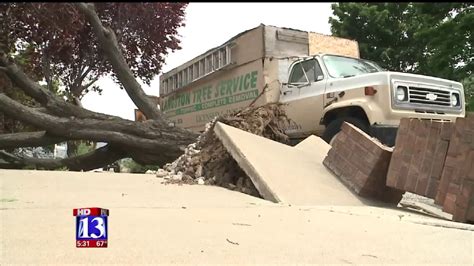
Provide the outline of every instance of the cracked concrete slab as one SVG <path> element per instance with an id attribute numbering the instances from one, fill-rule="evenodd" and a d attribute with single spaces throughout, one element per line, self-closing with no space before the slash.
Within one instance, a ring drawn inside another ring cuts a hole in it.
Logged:
<path id="1" fill-rule="evenodd" d="M 226 149 L 251 179 L 255 186 L 263 197 L 269 201 L 303 205 L 324 205 L 357 206 L 366 205 L 371 202 L 361 198 L 352 193 L 343 183 L 323 166 L 322 162 L 330 147 L 319 138 L 315 136 L 310 137 L 294 147 L 282 144 L 221 123 L 217 123 L 214 130 Z"/>
<path id="2" fill-rule="evenodd" d="M 192 185 L 167 185 L 153 175 L 140 174 L 13 170 L 0 170 L 0 199 L 8 199 L 0 202 L 0 265 L 47 264 L 194 264 L 339 264 L 343 263 L 366 264 L 412 264 L 473 265 L 472 254 L 473 226 L 445 221 L 415 212 L 366 206 L 285 206 L 219 187 Z M 110 209 L 109 226 L 109 247 L 104 249 L 79 249 L 75 247 L 75 220 L 71 209 L 85 206 L 96 206 Z"/>

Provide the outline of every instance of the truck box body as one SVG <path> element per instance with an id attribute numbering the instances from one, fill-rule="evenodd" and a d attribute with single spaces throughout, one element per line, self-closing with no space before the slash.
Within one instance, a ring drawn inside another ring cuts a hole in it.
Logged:
<path id="1" fill-rule="evenodd" d="M 285 103 L 285 110 L 292 123 L 285 128 L 285 132 L 291 139 L 301 139 L 316 133 L 329 143 L 340 129 L 341 121 L 350 121 L 366 132 L 376 137 L 385 144 L 393 146 L 400 119 L 404 117 L 452 122 L 458 117 L 465 117 L 464 91 L 461 83 L 439 78 L 415 74 L 387 71 L 374 62 L 360 58 L 358 45 L 356 41 L 311 32 L 261 25 L 239 34 L 225 43 L 160 76 L 160 107 L 164 114 L 168 118 L 177 126 L 199 132 L 203 130 L 206 123 L 218 115 L 226 114 L 251 105 L 258 106 L 272 102 Z"/>
<path id="2" fill-rule="evenodd" d="M 321 53 L 328 53 L 359 57 L 358 43 L 354 41 L 310 32 L 264 25 L 259 26 L 241 33 L 222 45 L 211 50 L 164 74 L 160 78 L 160 95 L 161 101 L 160 108 L 166 116 L 178 126 L 201 132 L 205 124 L 217 115 L 228 113 L 247 106 L 253 102 L 257 105 L 279 101 L 281 83 L 287 82 L 288 68 L 291 63 L 291 58 L 309 56 Z M 265 87 L 266 92 L 262 94 Z"/>

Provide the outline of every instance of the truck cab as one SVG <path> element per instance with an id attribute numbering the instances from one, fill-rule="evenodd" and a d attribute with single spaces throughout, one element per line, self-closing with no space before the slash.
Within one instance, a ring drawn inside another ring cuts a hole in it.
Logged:
<path id="1" fill-rule="evenodd" d="M 331 54 L 319 54 L 314 56 L 297 58 L 288 69 L 287 82 L 281 84 L 280 95 L 280 101 L 287 104 L 287 114 L 294 122 L 287 130 L 287 134 L 294 138 L 303 138 L 310 134 L 320 135 L 325 140 L 330 143 L 344 121 L 350 122 L 369 134 L 377 138 L 386 145 L 393 146 L 399 121 L 403 117 L 417 118 L 450 122 L 465 115 L 465 108 L 463 88 L 461 83 L 440 78 L 404 73 L 387 71 L 374 62 L 358 58 Z"/>
<path id="2" fill-rule="evenodd" d="M 320 136 L 329 143 L 339 131 L 343 122 L 348 121 L 387 145 L 394 145 L 397 129 L 401 118 L 415 118 L 451 122 L 457 118 L 465 116 L 465 107 L 462 83 L 439 78 L 405 73 L 387 71 L 374 62 L 360 58 L 358 41 L 323 34 L 260 24 L 256 27 L 240 33 L 218 46 L 210 49 L 160 76 L 160 109 L 171 124 L 197 132 L 205 131 L 205 125 L 215 117 L 230 114 L 249 106 L 259 106 L 276 102 L 284 103 L 286 114 L 292 121 L 289 125 L 285 125 L 286 133 L 294 143 L 313 134 Z"/>

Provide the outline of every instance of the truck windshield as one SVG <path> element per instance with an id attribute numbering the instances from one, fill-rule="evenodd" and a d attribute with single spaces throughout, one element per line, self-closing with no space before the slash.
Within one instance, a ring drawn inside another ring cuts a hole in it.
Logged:
<path id="1" fill-rule="evenodd" d="M 339 56 L 329 55 L 324 55 L 323 60 L 329 73 L 329 75 L 335 78 L 344 77 L 350 77 L 362 74 L 379 72 L 384 70 L 374 62 L 361 59 L 352 58 Z"/>

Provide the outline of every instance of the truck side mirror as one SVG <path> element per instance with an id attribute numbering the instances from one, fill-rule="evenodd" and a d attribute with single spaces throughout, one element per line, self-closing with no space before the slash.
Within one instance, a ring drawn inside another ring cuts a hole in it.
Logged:
<path id="1" fill-rule="evenodd" d="M 317 76 L 315 81 L 320 81 L 324 79 L 324 76 L 323 75 L 319 75 Z"/>

